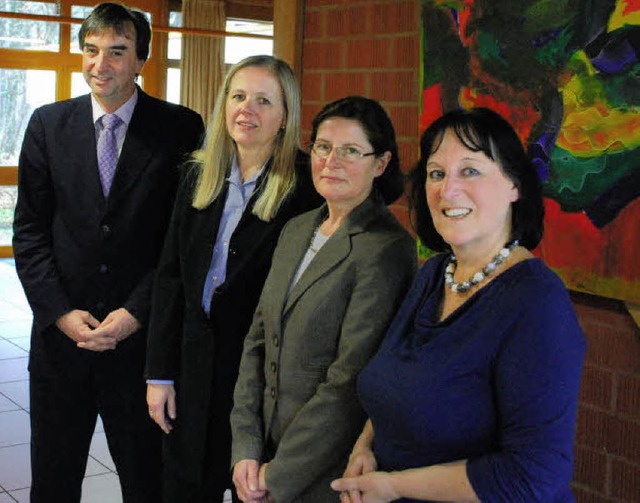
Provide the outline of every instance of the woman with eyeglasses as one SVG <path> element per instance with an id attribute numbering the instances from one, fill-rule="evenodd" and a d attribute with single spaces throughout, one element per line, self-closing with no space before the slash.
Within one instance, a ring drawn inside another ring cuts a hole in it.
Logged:
<path id="1" fill-rule="evenodd" d="M 357 374 L 374 353 L 416 270 L 415 242 L 386 207 L 404 192 L 394 129 L 384 109 L 375 100 L 354 96 L 329 103 L 312 122 L 311 166 L 314 185 L 326 202 L 321 208 L 292 219 L 283 229 L 243 352 L 231 416 L 233 479 L 239 497 L 246 502 L 320 502 L 337 500 L 329 482 L 345 469 L 350 447 L 365 422 L 364 413 L 357 399 L 355 385 Z"/>

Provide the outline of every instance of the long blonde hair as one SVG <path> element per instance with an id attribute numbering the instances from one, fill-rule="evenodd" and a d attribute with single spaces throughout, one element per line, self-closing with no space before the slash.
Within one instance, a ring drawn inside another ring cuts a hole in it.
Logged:
<path id="1" fill-rule="evenodd" d="M 286 120 L 285 125 L 277 135 L 270 168 L 266 176 L 264 189 L 253 207 L 253 214 L 264 221 L 271 221 L 296 183 L 295 160 L 300 144 L 300 92 L 292 70 L 286 62 L 271 56 L 262 55 L 248 57 L 234 65 L 228 72 L 217 97 L 204 148 L 194 153 L 193 160 L 200 168 L 193 196 L 192 206 L 197 209 L 203 209 L 210 205 L 221 193 L 235 154 L 235 145 L 227 130 L 226 123 L 226 102 L 231 81 L 237 72 L 246 67 L 261 67 L 269 69 L 278 80 L 282 91 Z"/>

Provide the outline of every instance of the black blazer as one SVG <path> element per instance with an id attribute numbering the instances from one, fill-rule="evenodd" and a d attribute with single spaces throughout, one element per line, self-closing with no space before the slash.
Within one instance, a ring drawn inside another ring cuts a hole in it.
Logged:
<path id="1" fill-rule="evenodd" d="M 61 315 L 73 309 L 85 309 L 100 320 L 114 309 L 125 306 L 144 326 L 148 317 L 152 281 L 167 227 L 178 183 L 178 166 L 189 153 L 199 147 L 205 130 L 201 117 L 191 110 L 153 98 L 138 89 L 138 100 L 128 128 L 109 196 L 103 197 L 97 166 L 96 142 L 90 95 L 44 106 L 34 112 L 27 128 L 19 162 L 18 200 L 15 214 L 13 243 L 17 270 L 34 314 L 32 353 L 45 349 L 38 339 L 42 331 L 52 326 Z M 75 345 L 60 334 L 60 344 Z"/>
<path id="2" fill-rule="evenodd" d="M 202 210 L 194 209 L 191 204 L 196 175 L 195 170 L 188 174 L 180 188 L 160 263 L 154 292 L 148 344 L 146 377 L 156 379 L 174 379 L 177 392 L 177 423 L 170 436 L 170 455 L 165 457 L 165 462 L 174 463 L 185 479 L 199 481 L 211 403 L 214 399 L 217 413 L 227 423 L 244 340 L 252 319 L 281 229 L 290 218 L 320 205 L 322 200 L 312 185 L 308 156 L 300 152 L 296 163 L 297 185 L 271 222 L 259 220 L 251 211 L 259 194 L 269 166 L 257 181 L 257 187 L 230 240 L 226 279 L 213 295 L 210 320 L 201 306 L 204 284 L 209 268 L 226 197 L 227 186 L 211 205 Z M 219 432 L 225 442 L 230 441 L 230 431 Z"/>

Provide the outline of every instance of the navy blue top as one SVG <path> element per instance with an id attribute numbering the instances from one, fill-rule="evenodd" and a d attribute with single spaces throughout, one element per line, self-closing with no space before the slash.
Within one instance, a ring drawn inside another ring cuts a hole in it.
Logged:
<path id="1" fill-rule="evenodd" d="M 580 375 L 586 344 L 566 290 L 560 279 L 538 259 L 529 259 L 512 266 L 476 292 L 468 301 L 444 320 L 438 322 L 438 307 L 444 291 L 444 271 L 450 256 L 438 255 L 424 265 L 392 324 L 379 351 L 359 375 L 358 388 L 360 398 L 375 428 L 374 451 L 380 470 L 399 470 L 467 459 L 467 475 L 480 500 L 493 502 L 538 501 L 547 503 L 574 501 L 570 488 L 573 468 L 573 444 Z"/>

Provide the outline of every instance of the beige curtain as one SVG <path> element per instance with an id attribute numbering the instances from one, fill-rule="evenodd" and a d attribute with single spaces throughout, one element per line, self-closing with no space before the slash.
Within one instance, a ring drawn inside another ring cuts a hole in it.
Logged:
<path id="1" fill-rule="evenodd" d="M 207 124 L 214 107 L 215 98 L 224 76 L 224 37 L 219 37 L 188 35 L 184 35 L 182 47 L 181 82 L 181 103 L 186 106 L 200 113 Z M 198 28 L 224 31 L 226 21 L 224 0 L 182 0 L 183 27 Z"/>

